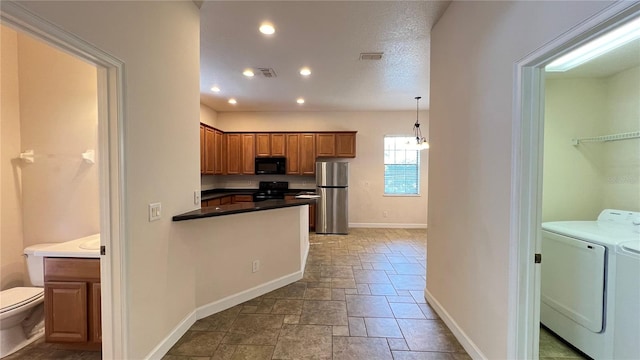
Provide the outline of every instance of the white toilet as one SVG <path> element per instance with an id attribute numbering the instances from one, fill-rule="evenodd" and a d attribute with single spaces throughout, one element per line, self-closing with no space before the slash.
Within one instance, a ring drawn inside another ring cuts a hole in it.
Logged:
<path id="1" fill-rule="evenodd" d="M 33 287 L 18 287 L 0 291 L 0 358 L 10 355 L 43 336 L 44 332 L 44 282 L 43 257 L 34 255 L 34 251 L 53 245 L 54 244 L 37 244 L 26 248 L 24 252 L 26 259 L 29 277 Z"/>

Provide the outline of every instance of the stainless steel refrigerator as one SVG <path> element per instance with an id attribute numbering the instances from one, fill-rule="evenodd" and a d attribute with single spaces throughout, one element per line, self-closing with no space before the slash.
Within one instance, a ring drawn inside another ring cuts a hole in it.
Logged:
<path id="1" fill-rule="evenodd" d="M 320 196 L 317 200 L 316 217 L 316 233 L 321 234 L 348 234 L 348 162 L 316 162 L 316 193 Z"/>

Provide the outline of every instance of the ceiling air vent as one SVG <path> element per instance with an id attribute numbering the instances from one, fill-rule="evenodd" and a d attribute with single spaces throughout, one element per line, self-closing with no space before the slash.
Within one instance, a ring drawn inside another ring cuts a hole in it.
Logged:
<path id="1" fill-rule="evenodd" d="M 371 53 L 360 53 L 360 60 L 381 60 L 383 55 L 383 53 L 381 52 L 373 52 Z"/>
<path id="2" fill-rule="evenodd" d="M 273 78 L 277 77 L 276 73 L 275 73 L 274 69 L 270 68 L 257 68 L 257 69 L 264 77 L 269 78 Z"/>

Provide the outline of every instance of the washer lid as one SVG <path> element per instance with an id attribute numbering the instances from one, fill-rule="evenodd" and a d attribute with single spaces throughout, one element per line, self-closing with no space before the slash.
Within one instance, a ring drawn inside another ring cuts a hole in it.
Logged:
<path id="1" fill-rule="evenodd" d="M 3 313 L 12 310 L 25 304 L 33 301 L 43 296 L 44 292 L 44 288 L 30 287 L 17 287 L 5 290 L 0 292 L 0 313 Z"/>
<path id="2" fill-rule="evenodd" d="M 623 249 L 633 253 L 640 254 L 640 241 L 636 242 L 626 242 L 621 244 L 621 246 Z"/>
<path id="3" fill-rule="evenodd" d="M 551 232 L 607 246 L 615 246 L 622 242 L 640 240 L 640 233 L 635 233 L 632 225 L 624 225 L 602 221 L 559 221 L 555 222 L 548 222 L 542 223 L 542 229 Z"/>

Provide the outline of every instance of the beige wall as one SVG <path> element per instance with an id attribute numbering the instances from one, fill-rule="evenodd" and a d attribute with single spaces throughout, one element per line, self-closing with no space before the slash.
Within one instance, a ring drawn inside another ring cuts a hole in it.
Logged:
<path id="1" fill-rule="evenodd" d="M 503 359 L 508 357 L 508 303 L 509 243 L 511 183 L 511 142 L 513 109 L 514 63 L 610 4 L 602 2 L 497 2 L 483 1 L 461 2 L 454 1 L 433 29 L 431 43 L 431 62 L 429 200 L 427 290 L 444 308 L 468 338 L 487 359 Z"/>
<path id="2" fill-rule="evenodd" d="M 26 1 L 21 4 L 42 17 L 122 60 L 125 66 L 124 83 L 124 192 L 124 265 L 126 269 L 127 298 L 115 300 L 127 303 L 128 357 L 134 359 L 145 358 L 195 307 L 195 280 L 192 239 L 179 237 L 170 216 L 198 208 L 193 202 L 193 192 L 200 189 L 199 162 L 199 19 L 197 6 L 192 1 L 146 1 L 116 2 L 100 1 L 38 2 Z M 163 217 L 158 221 L 148 222 L 148 203 L 162 202 Z"/>
<path id="3" fill-rule="evenodd" d="M 20 162 L 15 159 L 21 151 L 20 135 L 19 83 L 18 78 L 17 33 L 11 29 L 4 26 L 0 26 L 1 37 L 0 44 L 1 63 L 0 68 L 1 95 L 0 102 L 0 193 L 0 272 L 1 276 L 0 290 L 6 289 L 17 286 L 23 286 L 26 279 L 23 258 L 23 242 Z"/>
<path id="4" fill-rule="evenodd" d="M 412 197 L 383 196 L 384 188 L 383 143 L 384 135 L 412 135 L 412 129 L 416 114 L 410 111 L 403 112 L 289 112 L 285 113 L 269 112 L 218 112 L 217 123 L 219 128 L 225 131 L 357 131 L 356 144 L 357 155 L 355 159 L 340 159 L 350 163 L 349 195 L 349 223 L 362 225 L 419 226 L 425 227 L 427 223 L 427 209 L 428 163 L 429 150 L 421 151 L 421 169 L 420 196 Z M 215 181 L 217 186 L 250 187 L 257 187 L 257 182 L 264 179 L 258 176 L 232 177 L 217 176 Z M 291 179 L 292 187 L 313 188 L 315 184 L 315 177 L 282 177 Z M 423 135 L 428 138 L 429 118 L 429 112 L 420 111 L 420 121 L 423 126 Z M 204 184 L 211 180 L 202 178 Z M 383 217 L 386 210 L 388 217 Z"/>
<path id="5" fill-rule="evenodd" d="M 200 122 L 213 127 L 216 127 L 218 114 L 216 111 L 209 107 L 201 103 L 200 106 Z"/>
<path id="6" fill-rule="evenodd" d="M 185 238 L 191 239 L 195 256 L 192 260 L 196 265 L 196 307 L 204 306 L 227 297 L 301 270 L 300 206 L 286 208 L 181 222 L 176 225 Z M 260 261 L 259 271 L 252 273 L 252 260 Z"/>
<path id="7" fill-rule="evenodd" d="M 80 155 L 88 149 L 97 150 L 97 72 L 95 67 L 75 57 L 71 56 L 27 35 L 18 34 L 18 47 L 20 94 L 21 145 L 23 150 L 33 149 L 36 155 L 35 162 L 31 164 L 21 163 L 24 247 L 39 243 L 59 242 L 76 239 L 100 232 L 98 165 L 85 162 Z"/>
<path id="8" fill-rule="evenodd" d="M 604 170 L 605 175 L 603 208 L 610 208 L 634 211 L 640 211 L 640 139 L 632 139 L 605 143 L 601 145 L 605 153 Z M 640 65 L 617 74 L 607 79 L 608 97 L 607 125 L 606 134 L 612 134 L 636 131 L 640 131 Z"/>
<path id="9" fill-rule="evenodd" d="M 606 133 L 607 119 L 607 87 L 602 79 L 580 79 L 547 79 L 545 85 L 544 156 L 543 203 L 543 221 L 595 219 L 602 209 L 604 173 L 602 143 L 589 143 L 573 146 L 571 142 L 573 138 L 594 136 Z"/>

